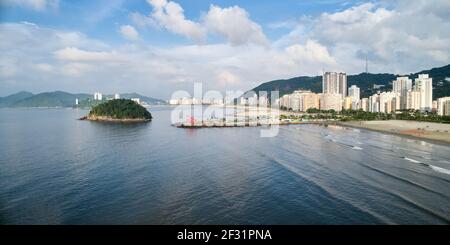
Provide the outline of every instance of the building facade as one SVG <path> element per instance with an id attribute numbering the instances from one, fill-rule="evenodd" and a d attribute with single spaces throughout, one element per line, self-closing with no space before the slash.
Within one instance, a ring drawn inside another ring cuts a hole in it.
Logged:
<path id="1" fill-rule="evenodd" d="M 341 111 L 342 109 L 342 95 L 340 94 L 333 94 L 327 93 L 324 93 L 320 94 L 320 110 L 330 110 Z"/>
<path id="2" fill-rule="evenodd" d="M 393 82 L 393 87 L 392 91 L 400 94 L 400 109 L 408 109 L 407 106 L 407 93 L 412 90 L 412 80 L 407 77 L 396 77 L 398 78 L 394 81 Z"/>
<path id="3" fill-rule="evenodd" d="M 420 105 L 419 107 L 421 111 L 425 111 L 430 112 L 432 111 L 432 79 L 431 77 L 430 79 L 428 74 L 420 74 L 419 73 L 418 78 L 415 79 L 415 86 L 414 90 L 419 92 L 420 94 Z"/>
<path id="4" fill-rule="evenodd" d="M 347 77 L 346 73 L 330 72 L 325 72 L 322 77 L 322 91 L 323 93 L 334 94 L 341 94 L 343 98 L 347 96 Z"/>

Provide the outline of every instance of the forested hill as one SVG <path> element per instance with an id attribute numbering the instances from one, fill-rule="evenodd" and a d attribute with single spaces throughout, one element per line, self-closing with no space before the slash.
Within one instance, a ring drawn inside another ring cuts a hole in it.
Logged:
<path id="1" fill-rule="evenodd" d="M 322 76 L 315 76 L 311 77 L 307 76 L 301 76 L 288 79 L 284 79 L 276 80 L 264 83 L 256 87 L 252 90 L 258 93 L 261 91 L 266 91 L 270 96 L 270 91 L 279 91 L 280 96 L 287 94 L 299 89 L 311 90 L 312 91 L 318 93 L 322 92 Z M 361 88 L 361 97 L 367 97 L 377 92 L 378 90 L 383 91 L 392 90 L 392 81 L 396 79 L 396 77 L 406 75 L 398 75 L 385 73 L 381 74 L 362 73 L 355 75 L 348 75 L 347 79 L 348 81 L 348 87 L 352 85 L 356 85 Z M 418 74 L 425 73 L 430 75 L 433 79 L 433 95 L 434 99 L 446 96 L 450 96 L 450 65 L 421 71 L 407 75 L 412 79 L 417 78 Z M 375 85 L 385 85 L 383 86 L 374 86 Z"/>
<path id="2" fill-rule="evenodd" d="M 74 94 L 61 91 L 55 91 L 53 92 L 46 92 L 37 94 L 33 94 L 28 92 L 21 92 L 4 97 L 0 97 L 0 107 L 73 107 L 75 104 L 75 100 L 78 99 L 80 103 L 87 100 L 93 101 L 93 95 L 91 94 L 82 93 Z M 139 98 L 141 101 L 151 105 L 161 104 L 165 104 L 165 101 L 158 99 L 141 95 L 136 93 L 123 93 L 125 94 L 120 94 L 121 98 L 129 99 L 134 98 Z M 114 95 L 103 95 L 104 99 L 114 97 Z"/>

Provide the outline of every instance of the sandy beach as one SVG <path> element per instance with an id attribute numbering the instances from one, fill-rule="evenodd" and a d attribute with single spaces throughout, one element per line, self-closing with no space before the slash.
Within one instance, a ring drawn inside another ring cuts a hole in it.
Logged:
<path id="1" fill-rule="evenodd" d="M 435 123 L 427 122 L 410 121 L 402 120 L 389 120 L 387 121 L 361 121 L 339 122 L 338 124 L 345 126 L 367 129 L 380 132 L 389 133 L 411 137 L 418 139 L 436 141 L 442 142 L 450 145 L 450 124 Z"/>

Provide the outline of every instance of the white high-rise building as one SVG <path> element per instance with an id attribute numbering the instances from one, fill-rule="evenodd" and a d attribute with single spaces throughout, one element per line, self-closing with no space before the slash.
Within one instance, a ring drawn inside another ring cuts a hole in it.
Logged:
<path id="1" fill-rule="evenodd" d="M 342 105 L 343 99 L 341 94 L 323 93 L 321 94 L 320 95 L 320 110 L 330 110 L 341 111 L 342 109 Z"/>
<path id="2" fill-rule="evenodd" d="M 431 77 L 430 79 L 428 74 L 419 74 L 418 78 L 415 79 L 415 91 L 421 92 L 420 93 L 420 110 L 422 111 L 426 111 L 431 112 L 432 108 L 432 79 Z"/>
<path id="3" fill-rule="evenodd" d="M 398 78 L 394 81 L 393 82 L 393 92 L 396 92 L 400 94 L 400 109 L 407 109 L 407 93 L 412 90 L 412 80 L 407 77 L 396 77 Z"/>
<path id="4" fill-rule="evenodd" d="M 102 98 L 102 93 L 98 92 L 95 92 L 94 95 L 94 100 L 102 100 L 103 96 Z"/>
<path id="5" fill-rule="evenodd" d="M 120 94 L 116 93 L 115 95 L 114 93 L 114 99 L 120 99 Z"/>
<path id="6" fill-rule="evenodd" d="M 76 97 L 75 104 L 76 105 L 80 104 L 79 103 L 78 97 L 77 99 Z"/>
<path id="7" fill-rule="evenodd" d="M 379 94 L 375 94 L 371 96 L 370 95 L 368 103 L 369 105 L 369 112 L 373 112 L 375 113 L 380 112 Z"/>
<path id="8" fill-rule="evenodd" d="M 418 91 L 408 91 L 407 94 L 407 107 L 406 109 L 416 110 L 420 110 L 421 100 L 421 93 Z"/>
<path id="9" fill-rule="evenodd" d="M 385 113 L 389 113 L 394 112 L 399 109 L 400 104 L 396 102 L 398 101 L 397 98 L 399 98 L 399 94 L 396 92 L 384 92 L 379 95 L 379 112 Z"/>
<path id="10" fill-rule="evenodd" d="M 363 111 L 368 112 L 369 110 L 369 99 L 367 98 L 363 98 L 362 100 L 361 98 L 361 103 L 360 107 Z"/>
<path id="11" fill-rule="evenodd" d="M 343 98 L 347 96 L 347 77 L 346 73 L 329 72 L 325 72 L 323 75 L 322 80 L 322 88 L 323 93 L 332 94 L 341 94 Z"/>
<path id="12" fill-rule="evenodd" d="M 352 97 L 353 99 L 353 101 L 359 101 L 360 99 L 360 88 L 355 85 L 352 85 L 348 90 L 348 96 Z"/>
<path id="13" fill-rule="evenodd" d="M 351 109 L 356 110 L 358 110 L 360 107 L 360 88 L 355 85 L 352 85 L 348 90 L 348 96 L 353 98 L 352 99 Z"/>
<path id="14" fill-rule="evenodd" d="M 450 115 L 445 113 L 448 113 L 448 106 L 446 106 L 450 101 L 450 97 L 442 97 L 437 99 L 437 114 L 441 116 L 448 115 Z"/>

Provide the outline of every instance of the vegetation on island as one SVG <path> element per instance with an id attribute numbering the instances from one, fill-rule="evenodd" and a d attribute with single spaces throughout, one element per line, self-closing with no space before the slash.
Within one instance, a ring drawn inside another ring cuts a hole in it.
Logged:
<path id="1" fill-rule="evenodd" d="M 152 120 L 152 116 L 150 112 L 142 106 L 131 100 L 125 99 L 117 99 L 111 100 L 97 105 L 92 108 L 87 118 L 97 118 L 99 117 L 109 119 L 118 119 L 122 120 L 133 119 Z"/>

